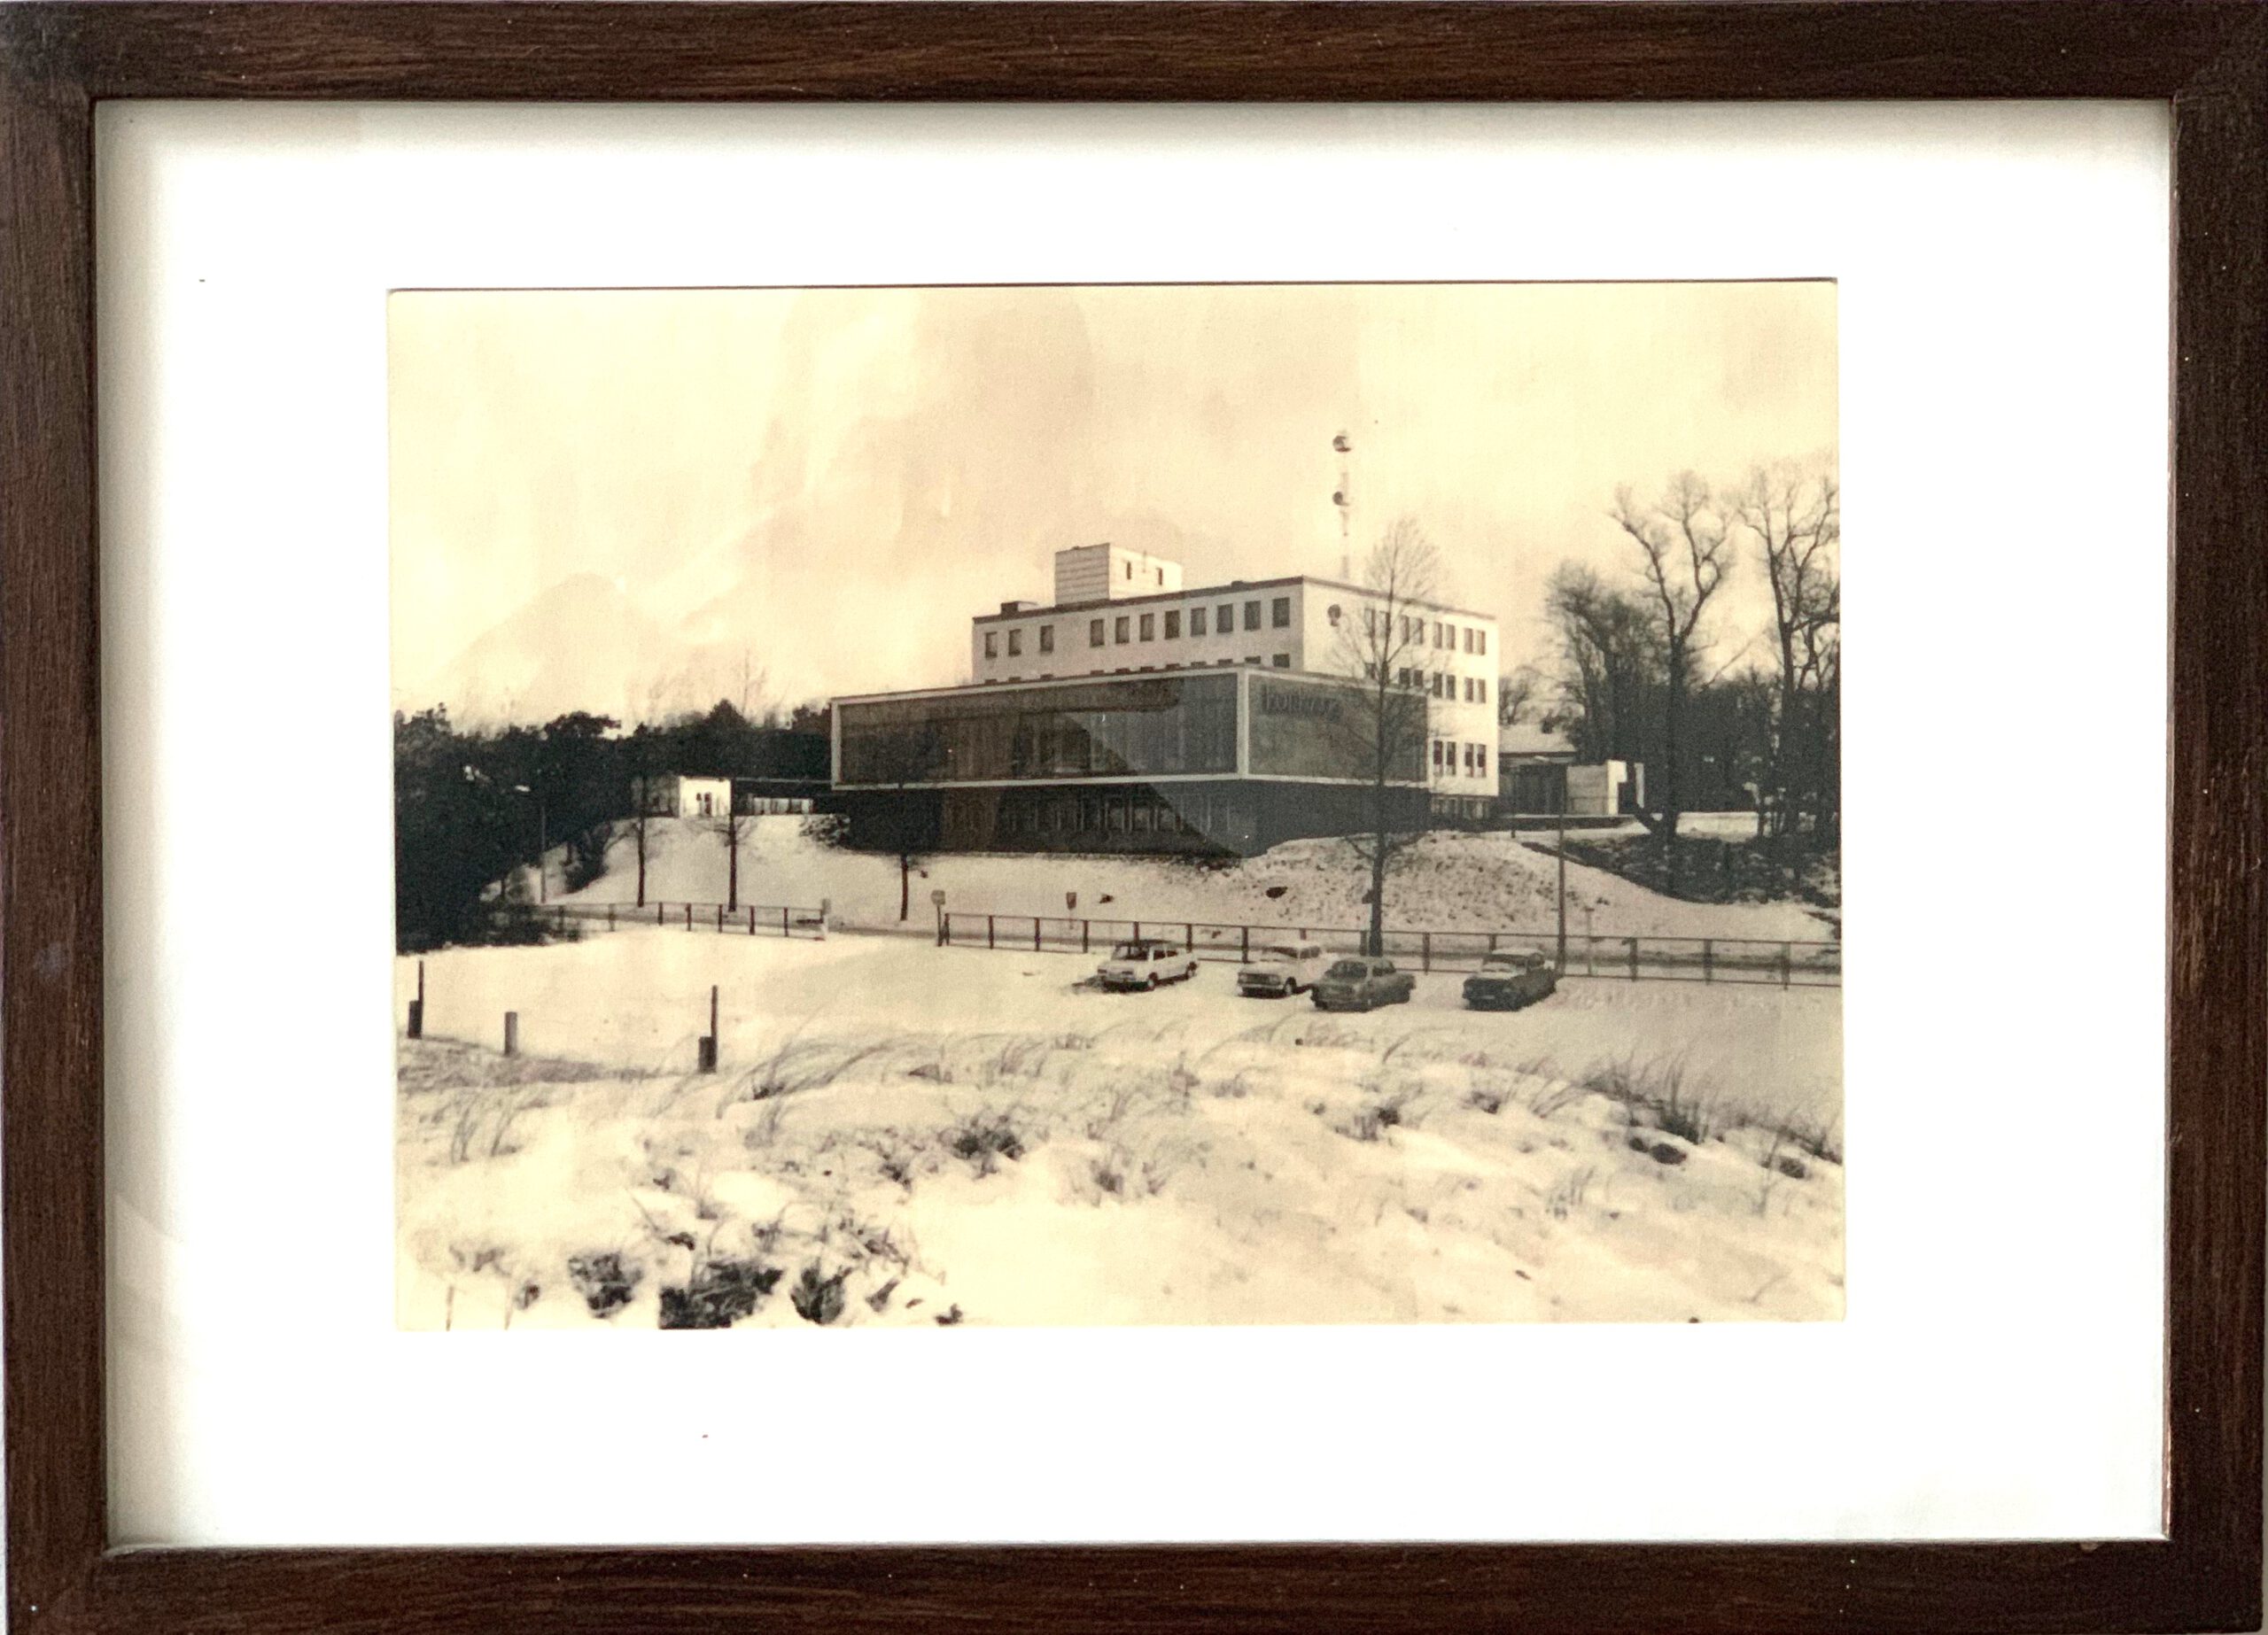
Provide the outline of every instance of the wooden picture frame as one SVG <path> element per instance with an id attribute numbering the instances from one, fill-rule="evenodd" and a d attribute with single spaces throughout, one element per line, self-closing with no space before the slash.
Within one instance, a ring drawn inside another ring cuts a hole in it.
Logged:
<path id="1" fill-rule="evenodd" d="M 2254 1629 L 2261 1615 L 2264 1087 L 2268 1073 L 2268 6 L 2224 0 L 2140 5 L 2119 0 L 1730 0 L 1728 4 L 874 4 L 332 3 L 12 4 L 0 17 L 0 888 L 4 890 L 4 1078 L 7 1592 L 10 1628 L 75 1635 L 148 1631 L 641 1631 L 1207 1628 L 1293 1631 L 1471 1628 L 1983 1631 Z M 102 818 L 94 328 L 94 105 L 121 97 L 573 100 L 1543 100 L 2124 97 L 2171 101 L 2176 181 L 2169 873 L 2169 1186 L 2165 1538 L 2106 1542 L 381 1550 L 109 1549 L 105 1529 Z"/>

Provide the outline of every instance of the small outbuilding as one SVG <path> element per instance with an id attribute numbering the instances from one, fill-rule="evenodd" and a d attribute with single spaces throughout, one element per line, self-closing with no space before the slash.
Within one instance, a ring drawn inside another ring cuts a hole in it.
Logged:
<path id="1" fill-rule="evenodd" d="M 1500 727 L 1498 749 L 1499 813 L 1509 818 L 1557 816 L 1596 820 L 1635 814 L 1643 802 L 1643 767 L 1642 763 L 1614 759 L 1588 763 L 1581 761 L 1573 741 L 1557 730 L 1527 723 Z"/>

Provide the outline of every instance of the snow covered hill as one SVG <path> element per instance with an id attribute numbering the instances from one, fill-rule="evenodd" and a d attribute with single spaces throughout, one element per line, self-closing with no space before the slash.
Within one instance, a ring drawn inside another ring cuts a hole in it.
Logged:
<path id="1" fill-rule="evenodd" d="M 1292 841 L 1251 859 L 1214 864 L 1157 858 L 1085 856 L 943 854 L 926 861 L 912 884 L 912 918 L 928 923 L 930 891 L 942 888 L 953 911 L 1271 925 L 1291 927 L 1355 927 L 1366 923 L 1367 876 L 1344 841 L 1324 839 Z M 1441 832 L 1426 837 L 1387 882 L 1387 918 L 1390 926 L 1441 931 L 1539 929 L 1554 922 L 1556 863 L 1507 834 Z M 899 871 L 889 858 L 838 849 L 814 840 L 799 817 L 754 818 L 742 839 L 741 902 L 813 907 L 825 898 L 832 918 L 845 927 L 881 927 L 898 923 Z M 1820 921 L 1793 903 L 1712 905 L 1672 899 L 1601 870 L 1568 868 L 1570 931 L 1581 934 L 1818 940 L 1829 934 Z M 649 836 L 646 901 L 720 903 L 726 895 L 725 840 L 695 819 L 656 823 Z M 626 838 L 611 848 L 607 873 L 582 892 L 552 900 L 598 904 L 636 900 L 635 854 Z"/>

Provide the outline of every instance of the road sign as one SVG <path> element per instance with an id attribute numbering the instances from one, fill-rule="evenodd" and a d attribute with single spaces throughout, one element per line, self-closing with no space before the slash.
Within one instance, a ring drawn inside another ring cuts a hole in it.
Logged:
<path id="1" fill-rule="evenodd" d="M 941 906 L 945 903 L 945 893 L 942 888 L 931 890 L 930 898 L 933 905 Z"/>

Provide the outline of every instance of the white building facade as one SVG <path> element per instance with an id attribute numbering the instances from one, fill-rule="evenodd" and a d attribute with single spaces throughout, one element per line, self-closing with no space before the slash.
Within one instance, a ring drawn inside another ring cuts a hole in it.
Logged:
<path id="1" fill-rule="evenodd" d="M 1502 656 L 1497 621 L 1491 616 L 1430 601 L 1401 601 L 1390 612 L 1399 625 L 1383 640 L 1366 622 L 1389 616 L 1386 598 L 1356 585 L 1305 575 L 1185 589 L 1178 563 L 1101 544 L 1056 553 L 1056 603 L 1009 602 L 972 621 L 971 673 L 976 685 L 1247 666 L 1345 678 L 1362 678 L 1367 656 L 1386 647 L 1397 682 L 1426 694 L 1429 740 L 1425 766 L 1437 811 L 1477 819 L 1492 811 L 1498 794 L 1496 668 Z"/>

